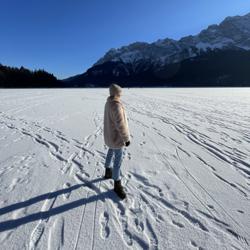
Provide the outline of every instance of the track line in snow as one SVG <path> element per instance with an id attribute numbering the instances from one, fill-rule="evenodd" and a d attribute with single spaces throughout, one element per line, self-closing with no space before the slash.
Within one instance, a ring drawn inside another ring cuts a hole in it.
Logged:
<path id="1" fill-rule="evenodd" d="M 159 243 L 157 235 L 150 222 L 148 218 L 146 218 L 146 225 L 147 231 L 147 235 L 149 242 L 149 249 L 158 250 L 158 245 Z"/>
<path id="2" fill-rule="evenodd" d="M 204 144 L 205 143 L 205 148 L 209 150 L 209 151 L 213 153 L 220 158 L 218 159 L 224 161 L 225 161 L 229 163 L 230 165 L 231 163 L 232 162 L 227 159 L 221 154 L 217 153 L 218 152 L 219 152 L 218 148 L 215 149 L 215 147 L 203 140 Z M 193 139 L 189 137 L 191 136 L 189 135 L 193 135 L 192 133 L 190 134 L 191 133 L 187 134 L 187 138 L 190 139 L 188 138 Z M 180 130 L 178 129 L 177 131 L 184 134 L 182 128 Z M 205 203 L 204 205 L 203 202 L 196 196 L 197 199 L 201 201 L 204 207 L 205 207 Z M 204 137 L 204 138 L 209 139 L 208 137 Z M 204 145 L 199 144 L 200 146 L 204 146 Z M 197 141 L 193 141 L 196 143 L 197 143 Z M 189 131 L 190 133 L 190 128 Z M 193 137 L 196 138 L 198 137 Z M 222 153 L 221 150 L 220 152 Z M 216 153 L 215 151 L 216 149 Z M 244 171 L 246 171 L 245 169 Z M 176 129 L 176 126 L 175 127 Z M 186 134 L 186 131 L 185 132 Z M 246 242 L 247 244 L 247 241 Z"/>
<path id="3" fill-rule="evenodd" d="M 64 245 L 64 217 L 59 216 L 61 217 L 56 218 L 52 226 L 49 230 L 48 243 L 48 250 L 50 250 L 63 249 Z"/>
<path id="4" fill-rule="evenodd" d="M 85 143 L 85 147 L 81 147 L 82 152 L 81 156 L 83 157 L 87 154 L 85 153 L 89 153 L 93 156 L 95 156 L 95 154 L 90 151 L 89 148 L 93 147 L 94 143 L 98 136 L 97 135 L 97 131 L 101 130 L 100 129 L 100 127 L 95 123 L 97 127 L 93 134 L 90 135 L 86 137 Z M 79 239 L 82 226 L 84 219 L 86 208 L 87 204 L 85 204 L 82 210 L 79 227 L 77 233 L 77 235 L 74 246 L 74 250 L 76 250 L 78 246 Z M 88 199 L 90 191 L 94 190 L 97 191 L 96 190 L 95 185 L 91 185 L 90 181 L 89 184 L 87 181 L 87 185 L 88 183 L 91 190 L 88 191 L 85 198 Z M 80 176 L 79 174 L 75 174 L 75 178 L 82 182 L 83 180 L 85 183 L 85 179 Z M 96 175 L 97 167 L 97 165 L 95 165 L 95 166 L 91 180 Z M 91 240 L 92 247 L 94 246 L 93 237 L 92 235 L 92 242 Z M 92 142 L 90 144 L 90 140 L 93 136 L 94 134 L 94 138 Z M 98 190 L 97 190 L 98 193 L 100 191 Z M 88 156 L 86 156 L 87 158 L 88 160 Z M 88 148 L 88 149 L 86 148 L 87 146 Z M 98 135 L 100 134 L 99 132 Z M 95 230 L 94 228 L 93 230 Z"/>
<path id="5" fill-rule="evenodd" d="M 218 174 L 217 173 L 213 173 L 214 175 L 215 176 L 224 183 L 229 186 L 237 192 L 244 196 L 244 197 L 248 197 L 248 195 L 235 184 L 229 181 L 228 181 L 224 178 Z"/>
<path id="6" fill-rule="evenodd" d="M 244 234 L 248 236 L 248 234 L 237 221 L 232 217 L 230 213 L 228 213 L 224 207 L 206 190 L 202 185 L 188 170 L 184 165 L 178 153 L 177 148 L 176 150 L 176 154 L 177 154 L 179 159 L 181 163 L 181 164 L 189 174 L 192 178 L 202 189 L 222 210 L 231 221 L 240 229 L 240 231 L 244 232 Z M 238 234 L 233 230 L 229 228 L 226 229 L 226 230 L 233 235 L 236 236 L 237 239 L 245 244 L 249 245 L 248 241 L 245 237 Z M 212 217 L 215 218 L 215 217 L 211 211 L 209 210 L 208 210 Z"/>
<path id="7" fill-rule="evenodd" d="M 190 193 L 193 193 L 193 194 L 202 204 L 205 209 L 206 209 L 206 206 L 204 202 L 196 195 L 192 192 Z M 225 157 L 220 155 L 219 158 L 220 159 L 223 161 L 226 159 L 227 162 L 232 163 L 228 161 Z M 157 147 L 153 141 L 150 136 L 149 137 L 151 140 L 153 144 L 159 152 L 161 152 L 158 147 Z M 243 236 L 243 240 L 247 245 L 248 243 L 247 241 Z M 215 151 L 214 150 L 209 148 L 209 151 L 212 151 L 214 153 Z M 177 174 L 178 178 L 180 178 L 180 176 L 178 176 L 178 175 L 173 168 L 174 173 Z M 185 184 L 186 187 L 191 191 L 191 189 Z M 190 138 L 190 134 L 188 134 L 188 138 Z M 212 213 L 209 210 L 207 211 L 210 213 Z M 181 133 L 183 132 L 181 131 L 177 131 Z M 242 238 L 242 237 L 237 238 L 240 239 Z M 216 155 L 218 156 L 217 152 Z M 197 141 L 194 142 L 197 143 Z M 205 147 L 207 147 L 206 145 Z M 168 164 L 169 166 L 169 163 Z"/>
<path id="8" fill-rule="evenodd" d="M 41 217 L 40 220 L 37 225 L 32 232 L 30 238 L 28 246 L 29 246 L 29 250 L 35 250 L 42 236 L 46 226 L 46 224 L 48 221 L 50 217 L 48 216 L 44 217 L 42 216 L 46 213 L 49 213 L 55 203 L 57 196 L 53 196 L 53 192 L 48 193 L 48 194 L 46 199 L 42 206 L 40 213 L 41 213 Z"/>

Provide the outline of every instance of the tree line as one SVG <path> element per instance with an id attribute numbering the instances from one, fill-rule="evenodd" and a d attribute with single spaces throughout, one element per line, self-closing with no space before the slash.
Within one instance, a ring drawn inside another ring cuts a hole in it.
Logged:
<path id="1" fill-rule="evenodd" d="M 40 70 L 42 69 L 32 71 L 23 67 L 18 68 L 16 67 L 11 67 L 0 64 L 0 87 L 3 88 L 53 88 L 60 87 L 61 83 L 53 74 L 49 73 L 44 70 Z"/>

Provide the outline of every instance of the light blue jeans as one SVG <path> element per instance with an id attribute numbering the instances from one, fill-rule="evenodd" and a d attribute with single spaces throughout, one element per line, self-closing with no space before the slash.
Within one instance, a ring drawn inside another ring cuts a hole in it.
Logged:
<path id="1" fill-rule="evenodd" d="M 116 181 L 121 179 L 120 175 L 120 171 L 122 160 L 122 156 L 123 152 L 122 148 L 117 149 L 113 149 L 109 148 L 108 152 L 107 152 L 105 164 L 105 168 L 111 168 L 111 162 L 114 155 L 114 161 L 113 165 L 112 178 Z"/>

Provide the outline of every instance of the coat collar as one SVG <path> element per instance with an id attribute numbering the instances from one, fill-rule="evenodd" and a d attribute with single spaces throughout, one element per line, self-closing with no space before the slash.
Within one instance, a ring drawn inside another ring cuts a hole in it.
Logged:
<path id="1" fill-rule="evenodd" d="M 106 99 L 109 101 L 114 102 L 112 101 L 117 102 L 121 103 L 121 99 L 119 97 L 115 96 L 110 96 Z"/>

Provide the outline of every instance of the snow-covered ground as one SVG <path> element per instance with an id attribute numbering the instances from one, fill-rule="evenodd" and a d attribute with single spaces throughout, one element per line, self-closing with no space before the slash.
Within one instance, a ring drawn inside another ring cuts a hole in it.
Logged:
<path id="1" fill-rule="evenodd" d="M 120 201 L 112 190 L 112 180 L 103 180 L 105 154 L 107 149 L 103 141 L 103 111 L 108 89 L 55 89 L 21 90 L 0 90 L 0 249 L 159 249 L 250 249 L 250 89 L 125 89 L 123 98 L 128 115 L 132 141 L 131 146 L 125 149 L 123 165 L 123 183 L 128 194 L 127 200 Z"/>

